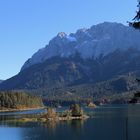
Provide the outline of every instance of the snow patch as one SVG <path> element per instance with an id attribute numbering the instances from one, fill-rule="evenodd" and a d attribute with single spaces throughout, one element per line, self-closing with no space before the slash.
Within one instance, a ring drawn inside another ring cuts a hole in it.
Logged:
<path id="1" fill-rule="evenodd" d="M 48 44 L 46 48 L 41 49 L 36 53 L 26 62 L 22 68 L 22 70 L 29 67 L 34 64 L 41 63 L 52 57 L 56 56 L 65 57 L 73 56 L 78 52 L 80 53 L 81 57 L 86 58 L 97 58 L 101 56 L 105 56 L 117 50 L 119 50 L 124 51 L 130 49 L 128 48 L 132 48 L 140 50 L 140 32 L 129 27 L 121 24 L 115 23 L 110 23 L 106 22 L 104 23 L 92 26 L 90 29 L 82 29 L 78 30 L 74 35 L 74 33 L 69 35 L 63 32 L 58 33 L 58 35 L 50 41 L 49 46 Z M 76 43 L 71 43 L 71 42 L 75 42 Z"/>
<path id="2" fill-rule="evenodd" d="M 76 38 L 69 35 L 65 37 L 71 42 L 76 42 L 78 40 Z"/>

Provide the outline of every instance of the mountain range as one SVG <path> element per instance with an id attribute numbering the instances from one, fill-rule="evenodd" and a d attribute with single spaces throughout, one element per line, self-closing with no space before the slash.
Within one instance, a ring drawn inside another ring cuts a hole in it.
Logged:
<path id="1" fill-rule="evenodd" d="M 95 25 L 88 29 L 80 29 L 75 33 L 67 34 L 63 32 L 60 33 L 52 39 L 46 47 L 41 49 L 37 52 L 29 59 L 25 63 L 22 67 L 20 72 L 15 76 L 5 81 L 0 84 L 0 89 L 3 90 L 12 89 L 16 89 L 29 90 L 35 93 L 40 94 L 46 96 L 56 96 L 60 97 L 64 95 L 76 95 L 84 97 L 89 96 L 94 96 L 92 97 L 108 95 L 119 94 L 132 91 L 133 92 L 139 89 L 139 85 L 135 78 L 140 77 L 140 32 L 132 28 L 119 23 L 105 22 L 100 24 Z"/>

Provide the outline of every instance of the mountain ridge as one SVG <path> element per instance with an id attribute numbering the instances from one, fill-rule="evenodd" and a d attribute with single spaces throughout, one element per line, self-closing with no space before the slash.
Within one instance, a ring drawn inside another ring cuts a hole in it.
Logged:
<path id="1" fill-rule="evenodd" d="M 36 94 L 44 96 L 65 96 L 65 92 L 69 95 L 79 95 L 85 97 L 89 95 L 92 97 L 108 95 L 116 95 L 121 94 L 127 92 L 134 92 L 138 89 L 139 90 L 137 82 L 135 79 L 140 76 L 140 36 L 140 32 L 137 31 L 129 27 L 116 23 L 103 23 L 98 25 L 93 26 L 89 29 L 83 29 L 79 30 L 74 34 L 70 34 L 70 37 L 63 32 L 60 33 L 54 38 L 49 42 L 49 47 L 48 45 L 44 48 L 35 53 L 32 58 L 27 61 L 26 62 L 19 73 L 15 76 L 7 80 L 0 84 L 0 90 L 28 90 L 32 91 Z M 90 33 L 91 37 L 86 33 Z M 87 54 L 90 57 L 86 57 Z"/>
<path id="2" fill-rule="evenodd" d="M 78 29 L 76 33 L 72 33 L 68 35 L 66 33 L 62 32 L 58 33 L 58 35 L 52 39 L 46 47 L 41 49 L 32 56 L 32 58 L 28 59 L 25 63 L 21 69 L 22 70 L 32 65 L 43 62 L 50 58 L 58 56 L 61 57 L 68 57 L 73 56 L 77 53 L 79 53 L 80 54 L 82 58 L 98 58 L 101 56 L 105 56 L 114 51 L 118 49 L 125 50 L 131 47 L 135 47 L 140 50 L 140 41 L 139 39 L 140 33 L 132 28 L 119 23 L 115 23 L 105 22 L 100 24 L 92 26 L 91 28 L 87 29 Z"/>

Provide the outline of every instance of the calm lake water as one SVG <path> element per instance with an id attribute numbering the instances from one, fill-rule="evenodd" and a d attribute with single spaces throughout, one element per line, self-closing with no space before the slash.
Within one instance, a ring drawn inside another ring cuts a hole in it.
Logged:
<path id="1" fill-rule="evenodd" d="M 116 106 L 105 106 L 94 109 L 85 108 L 85 112 L 90 112 L 94 117 L 85 121 L 70 121 L 55 123 L 29 123 L 25 124 L 15 123 L 7 123 L 6 120 L 11 118 L 11 116 L 15 118 L 19 116 L 14 113 L 0 113 L 0 140 L 140 140 L 140 105 L 118 105 Z M 42 112 L 44 110 L 35 110 L 37 111 L 18 112 L 18 114 L 26 114 Z"/>

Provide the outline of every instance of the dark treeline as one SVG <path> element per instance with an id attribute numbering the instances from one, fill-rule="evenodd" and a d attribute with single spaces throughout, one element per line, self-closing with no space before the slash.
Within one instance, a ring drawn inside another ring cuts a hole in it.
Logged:
<path id="1" fill-rule="evenodd" d="M 69 96 L 66 100 L 66 98 L 62 99 L 64 98 L 60 99 L 61 98 L 57 99 L 59 98 L 52 98 L 54 99 L 48 98 L 43 98 L 43 101 L 44 105 L 53 107 L 66 106 L 70 106 L 74 104 L 85 105 L 83 104 L 88 104 L 88 103 L 93 101 L 93 99 L 85 98 L 86 99 L 82 98 L 76 98 L 76 96 L 74 100 L 74 98 L 69 98 Z"/>
<path id="2" fill-rule="evenodd" d="M 11 108 L 15 109 L 30 108 L 39 107 L 43 106 L 42 99 L 38 97 L 28 94 L 24 92 L 18 91 L 0 91 L 0 106 L 1 110 L 3 108 Z"/>

